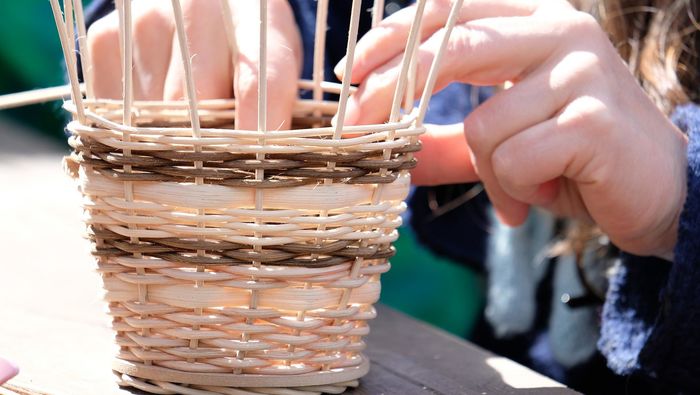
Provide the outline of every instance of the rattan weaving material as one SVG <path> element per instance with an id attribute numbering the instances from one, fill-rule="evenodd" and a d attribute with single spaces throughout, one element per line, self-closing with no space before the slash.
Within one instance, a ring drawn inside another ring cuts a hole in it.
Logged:
<path id="1" fill-rule="evenodd" d="M 65 19 L 61 17 L 58 0 L 51 0 L 71 80 L 72 100 L 64 106 L 75 118 L 67 127 L 73 152 L 66 162 L 69 173 L 77 179 L 84 198 L 85 219 L 120 350 L 113 367 L 121 385 L 161 394 L 281 394 L 340 393 L 368 371 L 370 363 L 361 353 L 380 291 L 380 275 L 388 270 L 410 183 L 409 169 L 413 168 L 427 102 L 425 95 L 418 109 L 400 117 L 399 107 L 406 91 L 412 96 L 414 87 L 408 86 L 408 72 L 414 69 L 419 26 L 426 0 L 419 1 L 388 124 L 344 127 L 343 116 L 351 85 L 323 82 L 323 51 L 314 53 L 314 81 L 299 81 L 300 90 L 313 89 L 313 99 L 299 99 L 295 105 L 292 130 L 268 131 L 265 124 L 266 78 L 260 78 L 258 131 L 235 130 L 236 100 L 197 101 L 178 0 L 172 0 L 178 37 L 187 79 L 185 102 L 134 102 L 132 97 L 130 0 L 118 1 L 123 46 L 124 101 L 94 99 L 88 77 L 85 97 L 80 93 L 73 50 L 73 1 L 64 1 Z M 361 2 L 353 0 L 346 68 L 351 70 Z M 324 48 L 328 0 L 319 0 L 316 48 Z M 462 1 L 456 1 L 447 26 L 443 47 Z M 434 84 L 439 53 L 426 83 L 429 92 Z M 80 35 L 85 33 L 79 1 L 75 9 Z M 261 48 L 259 75 L 265 76 L 265 44 Z M 323 93 L 340 94 L 339 102 L 323 101 Z M 381 18 L 382 1 L 375 2 L 375 26 Z M 260 38 L 265 43 L 266 21 L 262 18 Z M 222 0 L 222 13 L 230 13 L 228 2 Z M 89 59 L 80 37 L 82 59 Z M 266 15 L 266 1 L 261 1 L 261 15 Z"/>

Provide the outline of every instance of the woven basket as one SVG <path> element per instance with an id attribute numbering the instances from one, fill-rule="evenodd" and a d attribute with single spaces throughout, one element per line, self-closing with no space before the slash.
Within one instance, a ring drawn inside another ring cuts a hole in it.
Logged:
<path id="1" fill-rule="evenodd" d="M 361 353 L 380 291 L 380 274 L 387 272 L 410 185 L 408 170 L 417 164 L 412 154 L 418 150 L 425 105 L 400 117 L 399 100 L 411 89 L 407 82 L 418 39 L 416 32 L 425 1 L 420 1 L 391 117 L 387 124 L 347 127 L 329 124 L 332 117 L 341 114 L 351 89 L 349 82 L 334 84 L 319 80 L 299 82 L 300 89 L 312 89 L 315 98 L 296 101 L 293 130 L 266 131 L 263 116 L 257 131 L 235 130 L 236 100 L 196 101 L 178 2 L 173 3 L 188 84 L 185 102 L 133 102 L 130 98 L 130 2 L 118 2 L 122 16 L 125 99 L 121 101 L 96 99 L 80 92 L 73 49 L 73 12 L 80 35 L 84 35 L 81 6 L 66 0 L 63 19 L 57 0 L 51 0 L 73 88 L 73 100 L 64 104 L 75 118 L 67 127 L 73 152 L 66 162 L 84 197 L 85 219 L 120 350 L 113 367 L 119 384 L 155 393 L 214 394 L 275 394 L 340 393 L 369 371 L 369 362 Z M 361 1 L 353 1 L 347 70 L 351 69 Z M 259 111 L 264 114 L 266 86 L 262 78 Z M 340 102 L 323 101 L 323 93 L 339 94 Z M 328 3 L 319 0 L 320 16 Z M 435 84 L 432 72 L 427 85 Z M 222 12 L 229 12 L 224 0 Z M 260 75 L 265 75 L 263 60 Z"/>

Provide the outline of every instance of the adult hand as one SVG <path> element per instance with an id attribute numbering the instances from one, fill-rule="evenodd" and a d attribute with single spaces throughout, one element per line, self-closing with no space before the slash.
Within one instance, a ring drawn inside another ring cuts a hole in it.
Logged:
<path id="1" fill-rule="evenodd" d="M 192 58 L 192 67 L 198 99 L 237 98 L 239 107 L 238 128 L 255 130 L 257 123 L 257 97 L 259 32 L 259 1 L 230 1 L 237 47 L 237 64 L 233 65 L 219 1 L 181 0 L 189 51 Z M 185 77 L 176 35 L 171 1 L 167 0 L 133 1 L 132 13 L 133 23 L 133 60 L 134 99 L 139 100 L 181 100 L 184 95 Z M 268 95 L 267 116 L 268 129 L 290 129 L 292 109 L 297 95 L 297 81 L 300 71 L 302 56 L 301 39 L 289 4 L 284 0 L 270 0 L 268 6 L 268 43 L 267 75 L 268 85 L 275 90 L 275 95 Z M 92 61 L 92 74 L 95 97 L 122 99 L 122 87 L 118 13 L 114 11 L 90 26 L 87 39 Z"/>
<path id="2" fill-rule="evenodd" d="M 679 217 L 686 194 L 686 138 L 650 100 L 593 18 L 572 8 L 566 1 L 471 0 L 466 2 L 461 11 L 459 24 L 454 28 L 437 80 L 437 90 L 454 81 L 477 85 L 495 85 L 513 81 L 512 88 L 498 92 L 464 120 L 464 134 L 429 135 L 423 138 L 425 149 L 414 175 L 420 184 L 481 180 L 501 219 L 507 224 L 518 225 L 526 218 L 529 205 L 542 206 L 559 215 L 591 220 L 598 224 L 620 248 L 635 254 L 670 256 L 675 244 Z M 386 119 L 414 9 L 410 7 L 390 16 L 359 42 L 351 79 L 361 85 L 349 102 L 347 118 L 350 123 L 376 123 Z M 427 39 L 420 45 L 416 81 L 420 93 L 442 36 L 439 31 L 449 14 L 450 0 L 428 2 L 423 20 L 422 37 Z M 459 158 L 444 152 L 463 151 Z"/>

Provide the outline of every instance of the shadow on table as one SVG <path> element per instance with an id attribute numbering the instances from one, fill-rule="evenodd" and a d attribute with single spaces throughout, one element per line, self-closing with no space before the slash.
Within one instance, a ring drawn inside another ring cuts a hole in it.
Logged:
<path id="1" fill-rule="evenodd" d="M 548 378 L 505 358 L 496 356 L 475 346 L 426 324 L 421 323 L 385 306 L 380 305 L 378 314 L 381 318 L 371 322 L 371 333 L 367 339 L 368 346 L 365 352 L 372 364 L 369 373 L 361 379 L 359 387 L 345 393 L 349 395 L 381 395 L 443 394 L 447 395 L 476 394 L 498 395 L 503 394 L 575 394 L 577 393 Z M 138 390 L 129 390 L 134 394 L 147 394 Z"/>
<path id="2" fill-rule="evenodd" d="M 348 393 L 355 394 L 547 394 L 575 394 L 578 393 L 546 377 L 503 357 L 499 357 L 438 329 L 411 319 L 396 311 L 383 306 L 378 306 L 378 314 L 383 319 L 371 322 L 371 332 L 367 340 L 368 346 L 366 352 L 372 362 L 370 373 L 362 379 L 360 387 Z"/>

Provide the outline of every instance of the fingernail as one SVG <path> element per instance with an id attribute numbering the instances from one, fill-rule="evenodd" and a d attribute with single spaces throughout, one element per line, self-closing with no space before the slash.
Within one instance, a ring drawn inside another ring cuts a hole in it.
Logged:
<path id="1" fill-rule="evenodd" d="M 336 65 L 333 70 L 337 78 L 342 81 L 344 72 L 345 64 L 345 57 L 343 57 Z"/>
<path id="2" fill-rule="evenodd" d="M 13 363 L 5 359 L 0 358 L 0 384 L 4 383 L 15 376 L 19 373 L 19 368 Z"/>

